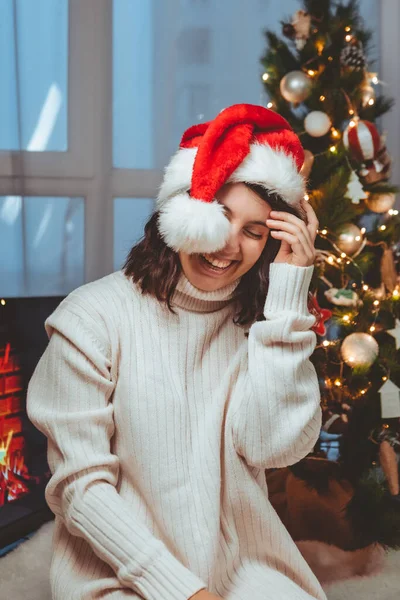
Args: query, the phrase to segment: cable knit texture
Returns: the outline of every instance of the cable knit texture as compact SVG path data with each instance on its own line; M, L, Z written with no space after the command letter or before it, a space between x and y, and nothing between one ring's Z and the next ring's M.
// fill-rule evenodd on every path
M56 517L50 578L54 600L113 599L186 600L204 587L227 600L324 600L326 596L269 502L263 469L294 464L313 449L321 424L320 398L315 370L309 359L315 347L314 318L307 310L307 293L313 268L273 263L270 272L270 286L265 305L265 320L251 325L247 338L245 328L233 324L235 283L213 293L198 290L182 275L173 298L175 315L150 295L145 295L120 271L78 288L68 296L44 323L50 340L29 384L27 403L28 418L48 437L48 460L52 475L46 489L46 501Z

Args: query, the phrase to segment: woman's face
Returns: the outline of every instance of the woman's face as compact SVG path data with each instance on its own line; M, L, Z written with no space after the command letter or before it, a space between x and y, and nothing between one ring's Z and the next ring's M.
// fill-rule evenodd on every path
M217 252L210 254L188 254L180 251L179 256L184 274L193 286L204 291L215 291L235 281L252 268L259 258L265 246L269 233L269 229L265 223L271 210L271 206L258 196L243 183L226 184L217 194L218 201L224 205L227 217L231 224L230 236L224 248Z

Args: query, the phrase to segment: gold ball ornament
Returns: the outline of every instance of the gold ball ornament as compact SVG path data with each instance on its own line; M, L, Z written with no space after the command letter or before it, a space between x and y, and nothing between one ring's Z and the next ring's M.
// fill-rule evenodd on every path
M346 364L352 367L370 367L377 357L379 352L379 346L376 340L369 334L361 332L357 332L351 334L344 339L341 346L341 356Z
M304 126L306 131L310 136L315 137L321 137L327 134L331 127L331 119L325 112L321 111L311 111L306 117L304 121Z
M310 94L312 86L312 81L303 71L297 70L299 71L292 71L286 74L280 81L280 91L284 99L291 103L298 104L304 101Z
M363 242L362 233L359 227L354 224L350 223L346 223L336 230L336 244L340 249L348 255L351 256L357 252L361 246Z
M395 194L391 193L378 193L372 194L371 192L365 200L367 207L372 211L376 213L385 213L393 207L395 203Z

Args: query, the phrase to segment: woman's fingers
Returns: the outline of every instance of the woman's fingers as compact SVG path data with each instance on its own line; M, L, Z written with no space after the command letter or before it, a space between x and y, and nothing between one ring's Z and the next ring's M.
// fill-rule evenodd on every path
M313 241L315 240L319 226L318 218L314 210L310 204L306 200L302 200L302 205L306 213L307 219L307 226L306 226L312 237Z

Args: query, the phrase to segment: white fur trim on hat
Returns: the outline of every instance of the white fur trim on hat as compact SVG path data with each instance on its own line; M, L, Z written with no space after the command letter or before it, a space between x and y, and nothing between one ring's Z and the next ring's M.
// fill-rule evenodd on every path
M216 201L206 202L191 198L188 193L181 193L169 199L161 205L158 223L159 230L167 245L176 251L183 251L189 254L194 253L215 252L223 248L228 240L230 229L230 223L225 215L223 206Z
M283 150L278 148L274 149L269 146L256 143L250 145L250 152L230 177L228 182L243 182L259 184L273 193L279 194L288 204L297 205L305 193L305 182L303 176L299 174L294 159ZM198 148L182 148L175 153L165 170L164 178L158 196L158 209L173 195L190 189L194 162Z

